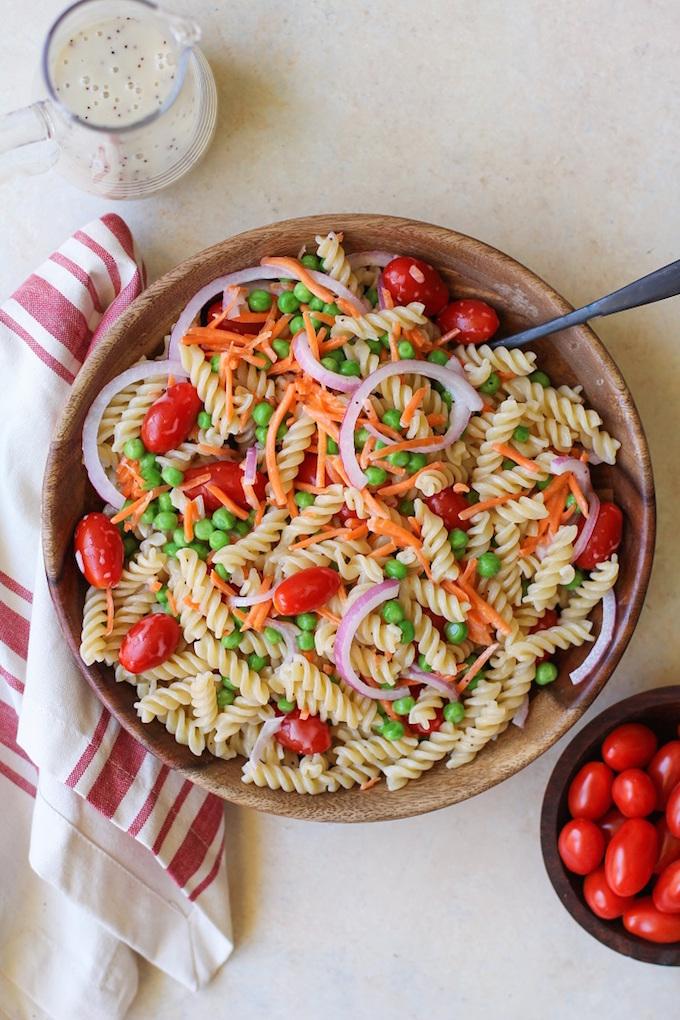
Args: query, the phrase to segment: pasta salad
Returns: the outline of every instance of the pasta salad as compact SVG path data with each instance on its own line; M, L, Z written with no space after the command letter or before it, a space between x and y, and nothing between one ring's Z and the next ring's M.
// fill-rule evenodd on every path
M142 360L108 384L93 403L83 429L84 462L104 507L80 520L75 535L76 560L89 585L84 603L81 657L115 667L115 680L134 685L141 722L161 724L194 754L243 759L243 783L312 795L383 782L392 792L444 760L451 770L464 765L511 723L525 724L531 688L556 681L555 650L594 641L592 609L603 602L603 621L590 655L570 679L583 680L612 635L622 515L615 503L600 500L591 483L589 464L615 462L618 445L577 387L554 384L536 364L535 353L489 343L500 325L495 310L480 300L454 298L437 269L418 259L381 251L345 253L342 233L330 232L296 257L265 257L260 265L217 279L197 293L180 315L159 360Z

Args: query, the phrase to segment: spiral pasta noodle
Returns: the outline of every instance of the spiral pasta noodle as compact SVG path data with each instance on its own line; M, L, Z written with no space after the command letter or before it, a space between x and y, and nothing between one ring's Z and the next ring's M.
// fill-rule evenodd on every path
M325 237L316 235L317 253L322 262L324 272L345 286L355 294L358 288L358 282L342 246L342 237L331 230Z
M413 302L405 306L373 312L357 317L340 315L336 318L336 322L331 331L332 336L345 334L356 336L362 339L376 339L396 326L407 330L427 322L423 312L424 305L417 302Z

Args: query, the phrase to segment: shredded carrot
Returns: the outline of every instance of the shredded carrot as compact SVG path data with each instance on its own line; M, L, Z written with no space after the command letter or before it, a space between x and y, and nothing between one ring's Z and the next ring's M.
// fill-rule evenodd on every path
M390 291L383 287L382 290L382 296L384 307L391 310L394 306L394 301L392 295Z
M458 582L459 586L463 589L472 605L479 613L485 621L489 623L497 630L504 634L509 634L511 629L507 622L503 619L497 611L477 593L472 585L459 578Z
M247 614L242 610L232 606L231 611L232 615L238 619L240 623L244 622L247 616Z
M321 347L322 354L325 354L344 346L347 342L347 336L343 334L343 336L332 338L324 342ZM318 317L319 313L315 312L315 317Z
M379 499L371 493L366 490L363 494L367 507L373 516L387 520L390 520L390 513L386 505Z
M160 486L145 493L126 507L121 508L116 514L111 517L111 523L116 524L135 514L139 511L143 512L158 495L165 491L169 491L170 486Z
M415 447L430 446L439 443L442 438L439 436L427 436L429 437L416 438L395 443L374 452L370 460L377 460L389 456L390 454L404 450L411 450Z
M195 611L200 611L200 604L193 600L187 595L183 600L184 605L191 609Z
M333 327L335 320L334 316L328 314L320 311L314 311L314 317L323 323L327 325Z
M305 720L310 717L310 713L309 709L305 708L306 709L301 710L299 716L300 720ZM312 653L307 653L308 655Z
M254 629L258 629L258 625L260 621L265 619L268 615L271 604L270 600L253 605L241 627L241 630ZM271 576L265 576L262 581L258 594L266 592L270 590L272 582ZM264 613L261 612L264 608Z
M327 436L325 431L321 426L317 426L318 438L318 446L316 472L316 476L315 480L317 486L322 487L326 485L326 470Z
M464 570L461 576L461 581L464 582L473 583L474 576L477 562L476 558L472 557L467 560Z
M208 471L206 473L190 480L191 481L185 481L177 487L182 491L188 490L204 484L210 481L212 476Z
M245 345L249 339L256 338L247 334L242 334L226 330L217 330L206 327L193 327L187 331L182 340L182 344L189 346L193 345L212 346L225 349L231 343L241 345Z
M288 325L292 318L292 314L287 314L281 316L273 325L270 339L272 340L278 338ZM277 306L273 305L273 309Z
M414 516L408 516L407 519L412 528L413 532L416 537L421 538L421 528L419 523Z
M315 495L322 494L325 490L324 488L314 485L307 483L300 482L296 480L295 484L296 488L301 491L311 493Z
M294 497L293 491L289 490L286 494L286 501L285 505L286 505L292 519L298 516L300 511L295 502Z
M300 371L299 367L291 354L284 359L279 361L268 370L268 375L271 376L282 374L293 371Z
M400 433L381 422L376 419L378 418L366 418L360 417L357 422L357 426L369 426L371 427L386 437L398 441L402 438Z
M368 533L368 527L363 523L362 523L350 530L346 536L346 541L357 541L366 537Z
M318 337L312 325L309 312L305 310L303 313L303 319L305 326L306 335L309 342L310 349L317 362L320 358Z
M340 617L333 613L329 610L323 607L317 609L316 613L323 618L332 622L339 625L341 621Z
M347 299L336 297L335 302L342 311L346 314L353 317L364 315L364 310L357 305Z
M331 464L334 471L349 488L351 484L348 478L341 460L339 456L334 456L328 460Z
M534 461L522 455L513 447L505 443L492 443L491 445L494 450L502 456L512 460L532 473L540 473L541 469L539 465Z
M369 558L379 559L390 556L394 552L396 551L397 547L394 541L390 540L389 542L375 549L371 553L367 554Z
M374 436L370 435L364 444L359 457L359 464L361 469L365 471L368 465L368 459L376 444L376 440Z
M179 616L178 608L173 594L168 588L167 597L168 605L171 611L172 615Z
M238 518L245 521L248 517L248 512L241 507L234 501L220 488L213 484L206 484L207 491L217 499L221 504Z
M349 537L348 529L344 527L336 527L320 531L319 533L298 540L289 546L289 550L300 549L320 542L327 539L342 536L344 539Z
M114 624L114 603L111 585L106 587L106 597L107 619L105 634L108 636L112 633Z
M388 520L378 517L371 517L368 522L368 527L377 534L389 536L398 546L411 546L420 550L421 542L413 534L406 529Z
M396 329L389 331L389 342L391 361L396 362L400 360L397 346L396 335Z
M264 516L265 510L265 502L263 501L259 503L258 508L256 512L253 524L256 528L262 521Z
M447 420L447 416L441 413L432 413L426 416L426 420L429 425L433 427L442 425L446 424Z
M183 523L184 537L187 542L191 542L194 537L194 533L193 526L198 516L196 503L192 500L187 502L183 515Z
M256 495L252 484L242 481L242 488L247 502L250 507L257 512L260 506L260 502Z
M494 643L485 649L470 666L468 670L457 684L457 688L459 693L466 689L472 679L499 646L499 643Z
M153 580L148 583L148 589L153 592L157 592L161 590L162 586L161 582L157 580Z
M256 312L248 311L246 312L242 312L237 316L230 317L230 321L241 323L259 323L267 321L267 313L263 312ZM213 327L216 320L212 320Z
M323 286L316 283L305 266L296 259L289 257L266 257L261 260L261 264L281 269L289 273L291 276L296 277L304 284L311 293L325 303L333 303L334 299L333 293Z
M405 428L411 423L416 411L421 404L427 392L427 386L422 386L415 390L411 398L407 403L402 413L400 421L400 425Z
M486 646L493 644L493 637L489 627L474 610L471 609L467 616L466 621L468 625L469 638L474 644Z
M457 328L453 328L441 336L436 342L435 346L439 347L440 346L448 342L456 337L460 334L460 330Z
M461 520L466 520L479 513L497 506L519 499L521 492L519 493L513 493L479 502L461 510L458 515Z
M381 776L374 776L374 777L362 783L359 788L361 792L366 792L371 789L381 781Z
M221 592L226 595L231 596L235 595L235 589L226 582L221 579L215 570L211 570L209 577L214 586Z
M412 487L415 480L419 475L427 471L437 469L443 466L443 462L436 461L424 466L408 476L404 481L383 487L378 491L379 495L386 497L400 494L406 491Z
M584 517L587 519L589 515L589 508L588 503L572 472L568 473L569 482L568 483L577 505Z
M210 444L199 443L197 448L199 453L205 455L225 458L233 455L234 451ZM195 481L192 480L189 487L193 487Z

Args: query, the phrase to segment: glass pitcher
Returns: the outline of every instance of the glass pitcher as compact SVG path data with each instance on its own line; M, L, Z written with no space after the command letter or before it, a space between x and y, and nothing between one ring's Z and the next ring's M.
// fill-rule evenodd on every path
M43 48L41 93L48 95L27 107L0 117L0 175L6 177L17 169L37 173L53 166L77 187L109 198L127 199L145 196L176 181L193 167L209 146L215 129L217 106L216 86L210 67L197 45L201 32L193 21L172 13L149 0L80 0L63 12L49 31Z

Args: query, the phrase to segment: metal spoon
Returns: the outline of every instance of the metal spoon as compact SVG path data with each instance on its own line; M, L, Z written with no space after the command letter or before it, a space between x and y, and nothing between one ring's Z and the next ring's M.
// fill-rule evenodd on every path
M680 294L680 259L616 291L572 312L521 332L509 338L500 339L491 343L491 347L502 345L507 348L521 347L532 341L572 326L582 324L594 318L656 302Z

